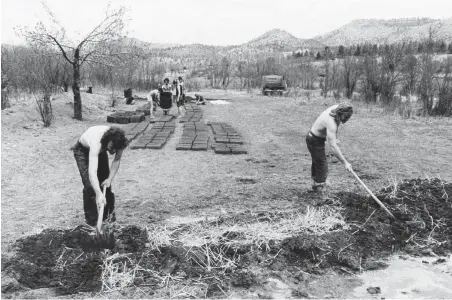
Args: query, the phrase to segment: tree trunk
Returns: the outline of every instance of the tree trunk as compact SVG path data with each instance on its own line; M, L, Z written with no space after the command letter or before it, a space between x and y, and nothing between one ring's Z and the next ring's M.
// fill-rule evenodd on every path
M75 61L73 65L73 72L74 70L73 77L73 81L72 88L74 96L74 118L78 120L82 120L82 103L80 91L80 87L81 83L80 78L80 66L78 62L79 61Z
M9 108L11 106L9 101L8 96L7 88L2 88L1 93L1 110L6 109L4 108Z

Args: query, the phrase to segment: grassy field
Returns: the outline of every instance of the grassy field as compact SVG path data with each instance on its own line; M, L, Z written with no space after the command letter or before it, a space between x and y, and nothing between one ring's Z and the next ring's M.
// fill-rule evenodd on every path
M118 173L112 184L116 199L118 224L146 226L168 222L185 222L225 215L234 215L261 212L288 212L307 207L309 203L302 196L310 187L310 156L304 141L306 134L316 117L335 101L314 96L310 101L303 98L267 97L239 92L209 90L201 92L207 97L226 100L230 104L222 105L209 103L202 107L205 121L226 122L236 128L243 137L248 155L217 155L211 150L204 152L174 150L182 131L180 123L170 141L160 150L126 150ZM83 94L85 121L72 120L71 95L60 94L53 102L57 122L51 128L42 128L33 102L26 100L16 102L12 108L2 111L2 177L1 181L2 211L2 254L8 253L9 247L16 239L38 233L47 228L71 228L84 223L82 203L82 184L70 148L79 134L92 125L106 123L106 115L114 109L108 106L108 96ZM452 181L452 171L450 167L451 153L452 119L422 118L404 120L378 107L355 103L355 113L349 122L339 128L340 148L362 180L374 191L400 180L421 177L439 177L448 182ZM329 186L331 192L350 191L365 194L364 190L335 158L329 158Z

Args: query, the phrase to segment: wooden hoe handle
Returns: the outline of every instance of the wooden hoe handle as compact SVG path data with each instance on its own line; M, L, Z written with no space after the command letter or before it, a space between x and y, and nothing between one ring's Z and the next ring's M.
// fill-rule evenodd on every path
M103 202L99 204L101 205L100 206L98 210L98 217L97 226L97 230L100 234L101 230L101 227L103 219L104 209L104 202ZM103 191L104 199L106 196L106 185L104 185L103 187Z
M388 215L390 215L394 220L395 218L394 216L385 206L372 192L362 181L358 176L352 169L351 172L355 177L358 181L366 190L372 197L380 206L380 207L384 209Z

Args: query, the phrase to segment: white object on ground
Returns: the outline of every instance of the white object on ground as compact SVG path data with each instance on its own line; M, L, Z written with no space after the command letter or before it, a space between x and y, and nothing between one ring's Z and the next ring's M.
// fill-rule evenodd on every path
M223 105L228 104L230 103L228 101L220 100L213 100L215 101L210 101L211 104L219 104Z

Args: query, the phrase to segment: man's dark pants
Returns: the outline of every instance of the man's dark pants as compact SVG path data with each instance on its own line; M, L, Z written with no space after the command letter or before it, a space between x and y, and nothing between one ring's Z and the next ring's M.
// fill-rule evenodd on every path
M312 159L311 172L312 178L316 183L320 184L324 184L326 181L328 170L328 166L326 154L325 149L325 144L326 138L320 138L309 132L306 137L306 143Z
M89 149L85 148L79 141L73 148L74 155L80 174L84 186L83 191L83 199L85 218L87 223L92 226L96 226L98 216L95 192L90 183L88 170L89 166ZM108 154L105 152L99 154L98 159L98 167L97 176L100 184L107 179L110 173ZM104 213L103 220L105 220L111 215L111 221L115 221L114 207L115 205L115 197L110 187L106 189L106 205L104 209Z

